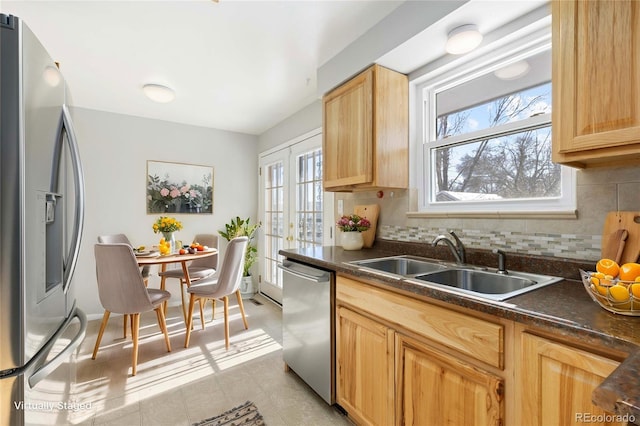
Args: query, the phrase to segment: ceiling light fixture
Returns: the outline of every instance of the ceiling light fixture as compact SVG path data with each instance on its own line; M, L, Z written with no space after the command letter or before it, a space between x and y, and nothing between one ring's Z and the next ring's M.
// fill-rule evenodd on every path
M480 44L483 38L476 25L469 24L467 25L463 25L455 28L449 32L447 41L445 47L446 51L451 54L458 55L470 52Z
M54 87L58 86L61 80L61 76L57 68L53 66L47 66L43 72L43 77L45 81L49 86Z
M500 79L505 80L514 80L519 78L525 75L529 72L530 68L529 63L525 60L521 60L494 71L494 75Z
M163 85L155 84L146 84L142 87L144 94L150 99L156 102L161 103L167 103L173 101L175 98L175 92L170 88Z

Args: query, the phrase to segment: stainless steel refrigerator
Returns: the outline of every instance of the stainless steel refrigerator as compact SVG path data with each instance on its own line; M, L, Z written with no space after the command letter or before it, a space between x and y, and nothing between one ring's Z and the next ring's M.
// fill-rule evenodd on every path
M65 82L56 64L29 28L16 16L0 14L0 425L43 424L57 423L65 410L74 409L76 401L70 400L71 354L84 338L87 318L76 306L72 278L79 252L84 212L84 183L77 145L65 99L66 93Z

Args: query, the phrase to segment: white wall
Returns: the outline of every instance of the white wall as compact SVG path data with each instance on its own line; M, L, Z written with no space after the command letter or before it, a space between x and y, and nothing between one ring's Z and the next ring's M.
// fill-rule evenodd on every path
M78 306L92 318L102 315L103 310L98 298L93 247L99 234L125 233L134 245L155 245L161 237L152 231L152 224L159 215L147 215L145 202L146 190L146 160L167 161L212 166L214 170L214 199L213 214L205 215L176 214L177 218L183 222L184 229L176 234L179 240L190 241L196 233L217 233L234 216L257 218L257 137L250 135L80 108L72 108L72 114L76 129L86 182L86 202L85 225L79 261L74 277ZM175 294L171 303L180 303L177 281L173 279L166 289ZM158 288L159 280L154 267L150 286ZM223 253L226 241L222 240L221 246Z
M277 124L259 136L258 151L261 153L298 137L322 126L322 101L319 99Z

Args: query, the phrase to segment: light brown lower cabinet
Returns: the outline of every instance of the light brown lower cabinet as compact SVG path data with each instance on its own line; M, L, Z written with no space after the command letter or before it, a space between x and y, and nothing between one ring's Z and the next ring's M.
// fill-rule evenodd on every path
M605 347L586 346L582 342L486 314L429 301L387 290L339 274L336 281L336 364L337 402L357 425L399 426L404 425L433 425L558 426L587 424L602 425L621 425L615 415L605 412L591 403L592 392L619 364L626 354L612 351Z
M465 314L368 286L355 280L338 276L336 288L337 302L336 334L337 402L357 425L465 425L504 425L504 383L501 377L465 360L474 357L485 359L490 364L502 365L502 356L494 349L502 347L502 326L471 317L465 322ZM433 340L421 336L430 336Z
M349 413L349 417L361 425L395 425L394 414L394 331L385 326L341 306L337 311L337 325L336 330L337 402Z
M464 362L459 361L416 340L397 333L398 348L397 355L397 370L399 374L397 391L399 403L398 409L400 424L410 425L502 425L504 416L504 402L503 398L504 384L501 378Z
M581 424L600 425L622 425L615 416L595 406L591 401L592 392L620 363L600 355L576 348L541 337L524 332L520 334L521 340L520 355L521 365L516 369L519 405L521 409L517 411L516 424L545 426L550 425L577 425Z

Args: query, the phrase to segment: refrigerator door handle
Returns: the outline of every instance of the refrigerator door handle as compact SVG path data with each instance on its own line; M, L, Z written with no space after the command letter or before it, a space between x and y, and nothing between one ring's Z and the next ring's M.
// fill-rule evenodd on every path
M85 201L84 196L84 176L82 166L80 159L78 144L69 110L65 103L62 108L63 116L63 128L67 135L71 160L74 176L74 181L76 196L73 233L71 239L71 245L64 268L63 279L63 288L65 293L68 292L79 255L81 238L84 222ZM59 137L63 138L62 129Z
M70 356L73 351L78 347L85 337L87 325L87 318L83 311L75 307L72 315L70 315L64 323L41 351L41 356L46 357L54 344L59 337L66 329L74 318L78 317L80 324L80 328L78 332L66 347L51 360L38 368L35 372L29 376L28 381L30 387L32 388L49 375Z

